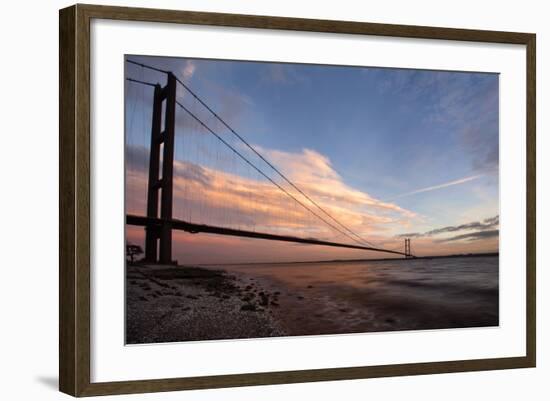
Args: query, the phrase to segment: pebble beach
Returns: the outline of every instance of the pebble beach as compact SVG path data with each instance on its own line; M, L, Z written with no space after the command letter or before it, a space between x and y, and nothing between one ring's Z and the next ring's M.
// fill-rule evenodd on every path
M273 316L273 310L279 307L278 294L265 292L251 279L230 274L220 270L191 267L172 267L148 265L127 265L126 311L126 344L135 344L224 339L272 337L286 335Z

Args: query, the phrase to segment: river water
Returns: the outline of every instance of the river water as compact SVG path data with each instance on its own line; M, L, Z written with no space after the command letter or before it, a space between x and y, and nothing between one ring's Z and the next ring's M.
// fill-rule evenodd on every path
M288 335L308 335L349 333L381 331L499 326L498 256L474 256L425 259L343 262L236 265L223 267L226 271L237 274L270 294L277 293L277 306L270 308L272 314L281 324Z

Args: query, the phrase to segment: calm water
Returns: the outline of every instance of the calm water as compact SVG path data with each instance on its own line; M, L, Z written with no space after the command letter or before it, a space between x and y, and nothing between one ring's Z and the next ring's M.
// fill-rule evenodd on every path
M298 264L271 264L224 266L227 271L234 272L258 287L272 293L278 292L279 306L272 312L282 323L289 335L321 334L355 332L491 326L498 326L498 256L485 256L370 262L341 262Z

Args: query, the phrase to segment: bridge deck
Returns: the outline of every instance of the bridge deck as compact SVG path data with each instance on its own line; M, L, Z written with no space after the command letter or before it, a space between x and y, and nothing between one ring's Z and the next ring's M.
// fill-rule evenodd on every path
M157 218L151 218L143 216L126 215L126 224L137 226L156 226L160 227L166 224L170 225L172 229L185 231L191 233L208 233L232 236L272 240L279 241L317 245L365 250L389 253L404 256L408 256L406 253L398 251L380 248L326 241L310 238L303 238L291 236L280 235L243 230L220 227L191 223L176 219L165 220Z

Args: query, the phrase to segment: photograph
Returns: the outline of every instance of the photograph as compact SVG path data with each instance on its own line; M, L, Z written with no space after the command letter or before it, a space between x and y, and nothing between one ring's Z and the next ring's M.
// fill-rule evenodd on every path
M499 74L491 71L456 71L392 68L378 66L307 64L270 61L213 59L125 54L124 67L124 140L125 278L125 341L128 345L279 337L335 335L413 330L457 330L499 326Z

